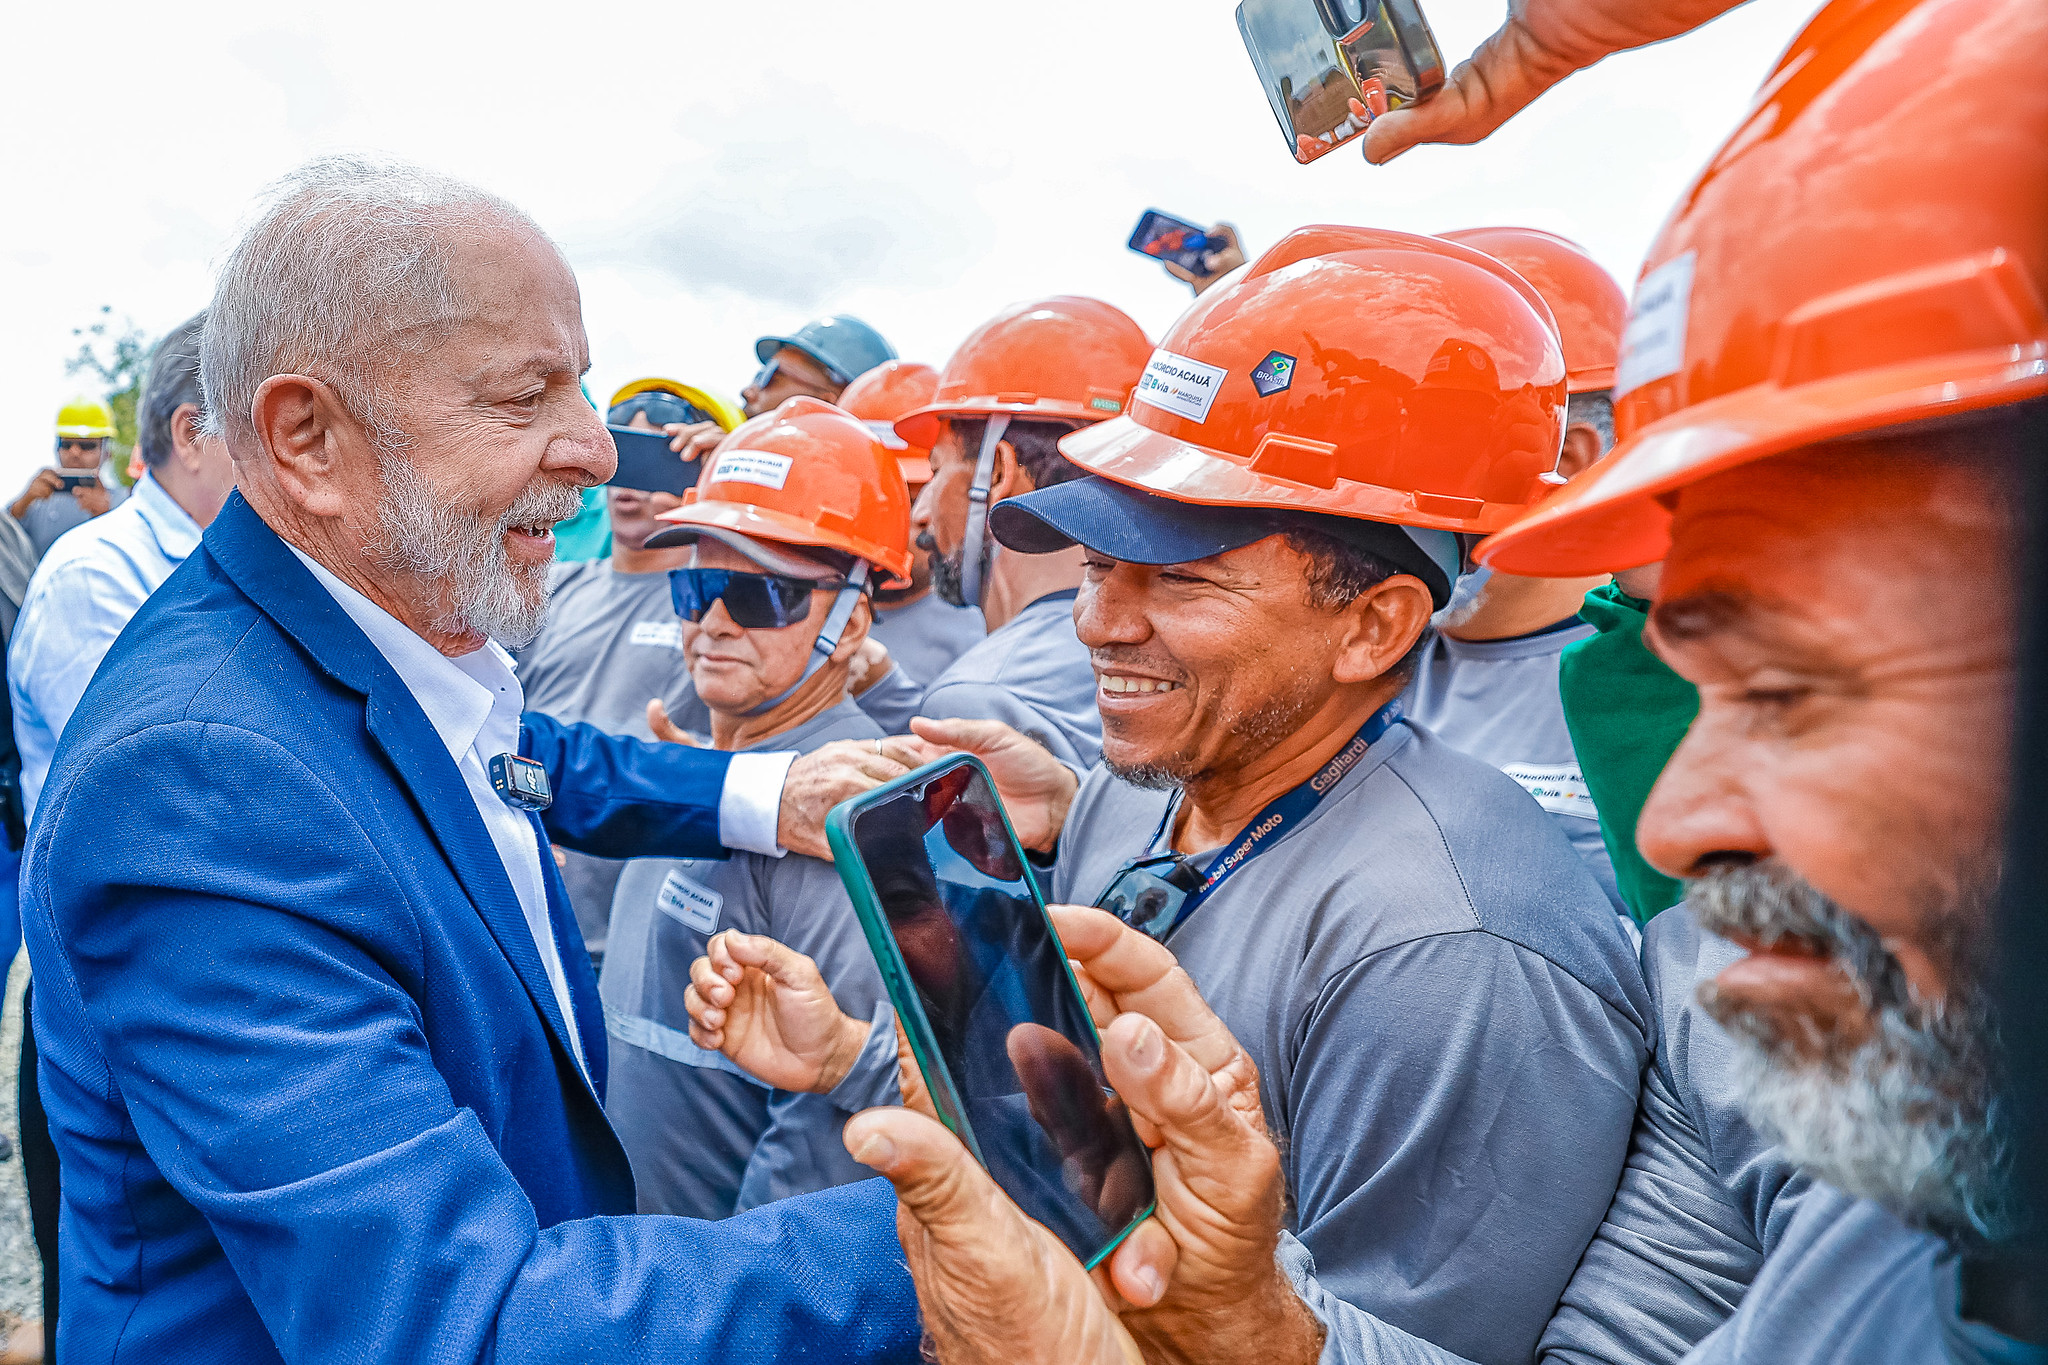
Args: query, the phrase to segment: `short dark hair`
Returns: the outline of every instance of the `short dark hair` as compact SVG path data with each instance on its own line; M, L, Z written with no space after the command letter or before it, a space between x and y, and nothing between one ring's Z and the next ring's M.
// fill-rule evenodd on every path
M1288 545L1308 560L1305 576L1306 599L1312 608L1333 612L1345 609L1371 588L1395 575L1410 572L1388 560L1312 526L1294 526L1282 532ZM1404 654L1384 675L1404 682L1416 666L1434 631L1427 623Z
M1593 428L1600 438L1600 453L1604 454L1611 449L1615 441L1614 412L1611 390L1594 390L1569 395L1566 414L1566 426L1585 424Z
M1069 420L1012 418L1003 436L1016 452L1018 464L1037 490L1085 477L1087 472L1060 454L1057 447L1059 439L1086 424ZM976 417L951 417L947 421L960 447L971 459L978 455L988 419Z
M179 325L156 343L138 407L138 445L146 467L160 468L175 449L171 421L178 408L188 403L204 408L199 362L200 339L208 313L204 310Z

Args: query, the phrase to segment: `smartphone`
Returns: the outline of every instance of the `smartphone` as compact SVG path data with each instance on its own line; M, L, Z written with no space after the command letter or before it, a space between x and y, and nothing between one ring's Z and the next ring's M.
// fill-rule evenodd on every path
M1305 165L1362 134L1375 116L1430 97L1443 85L1443 57L1416 0L1242 0L1236 11L1239 30L1293 157Z
M1127 243L1129 249L1154 258L1171 262L1198 275L1207 274L1206 255L1222 244L1212 242L1200 227L1155 210L1148 210L1141 216Z
M703 460L685 461L669 447L670 437L661 432L608 424L618 455L617 470L609 482L612 486L680 495L695 485L701 472Z
M835 808L827 818L828 842L938 1113L1019 1207L1054 1233L1089 1268L1098 1263L1153 1209L1154 1191L1149 1155L1102 1070L1099 1037L1025 858L984 766L969 755L936 761Z
M60 468L56 471L59 475L62 488L68 491L74 491L81 488L99 485L101 481L98 471L75 471Z

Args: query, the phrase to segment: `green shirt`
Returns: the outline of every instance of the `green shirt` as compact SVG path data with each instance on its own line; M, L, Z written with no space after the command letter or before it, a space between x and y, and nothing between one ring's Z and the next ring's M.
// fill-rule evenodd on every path
M556 525L556 560L568 562L602 559L610 553L610 533L606 485L584 489L582 507L575 515Z
M1559 662L1559 689L1566 721L1583 776L1598 811L1601 834L1612 861L1618 890L1639 925L1683 899L1684 882L1660 873L1643 858L1636 846L1637 819L1655 782L1698 712L1698 692L1652 653L1642 639L1650 604L1608 584L1588 593L1579 615L1599 633L1564 649Z

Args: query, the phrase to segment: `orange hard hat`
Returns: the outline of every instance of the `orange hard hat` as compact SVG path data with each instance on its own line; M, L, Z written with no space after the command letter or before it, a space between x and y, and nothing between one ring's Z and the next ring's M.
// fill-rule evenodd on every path
M907 484L914 486L930 481L931 471L928 447L913 446L895 433L895 423L902 415L930 404L939 384L939 371L927 364L897 359L884 362L856 378L841 394L837 404L867 425L877 441L894 453Z
M898 419L896 431L910 446L928 449L937 442L942 418L1008 415L1014 418L1097 422L1123 414L1152 348L1138 324L1122 311L1102 301L1076 296L1058 296L1010 306L968 336L945 366L932 400Z
M1740 126L1685 195L1650 252L1636 292L1615 381L1617 447L1528 519L1480 548L1480 558L1508 573L1569 577L1657 562L1669 551L1670 495L1680 488L1743 463L1842 437L2019 401L2048 392L2048 87L2048 7L2035 0L1833 0L1791 45Z
M843 552L887 572L899 587L907 584L910 564L910 497L896 470L893 454L879 445L865 425L841 409L814 397L798 396L734 429L714 449L697 486L685 493L683 504L658 516L675 527L650 537L648 549L689 543L708 535L760 560L761 542Z
M1453 532L1483 533L1507 525L1544 493L1561 451L1566 397L1564 361L1549 310L1532 285L1490 255L1442 239L1363 227L1313 226L1289 234L1231 282L1210 289L1170 329L1149 363L1129 415L1062 438L1061 454L1095 474L1185 503L1310 511Z
M1613 277L1576 243L1564 237L1537 229L1517 227L1484 227L1445 232L1440 236L1494 256L1523 276L1547 302L1558 325L1567 369L1567 389L1572 394L1610 389L1621 334L1628 308L1627 297Z

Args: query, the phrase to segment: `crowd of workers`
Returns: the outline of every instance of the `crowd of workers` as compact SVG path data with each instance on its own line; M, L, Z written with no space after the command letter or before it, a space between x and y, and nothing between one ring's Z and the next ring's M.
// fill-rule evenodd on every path
M112 419L86 399L59 414L57 457L0 520L20 907L34 978L20 1084L52 1360L1242 1362L1433 1363L2048 1362L2037 1214L2016 1195L1989 978L2013 712L2023 483L2048 394L2048 9L2018 0L1832 0L1657 238L1633 298L1570 240L1529 228L1302 227L1247 260L1235 235L1161 339L1104 301L1060 295L1003 308L934 368L843 314L758 340L740 403L695 380L637 379L594 408L574 276L513 205L428 171L332 157L291 176L226 261L212 304L158 344L144 385L133 494L100 477ZM822 829L833 804L956 750L992 772L1102 1032L1104 1069L1153 1150L1158 1210L1091 1276L934 1121ZM1578 65L1688 28L1727 6L1530 0L1435 100L1375 120L1367 156L1480 136ZM611 427L659 434L695 482L683 495L616 485ZM514 754L545 769L548 803L511 802L491 774Z

